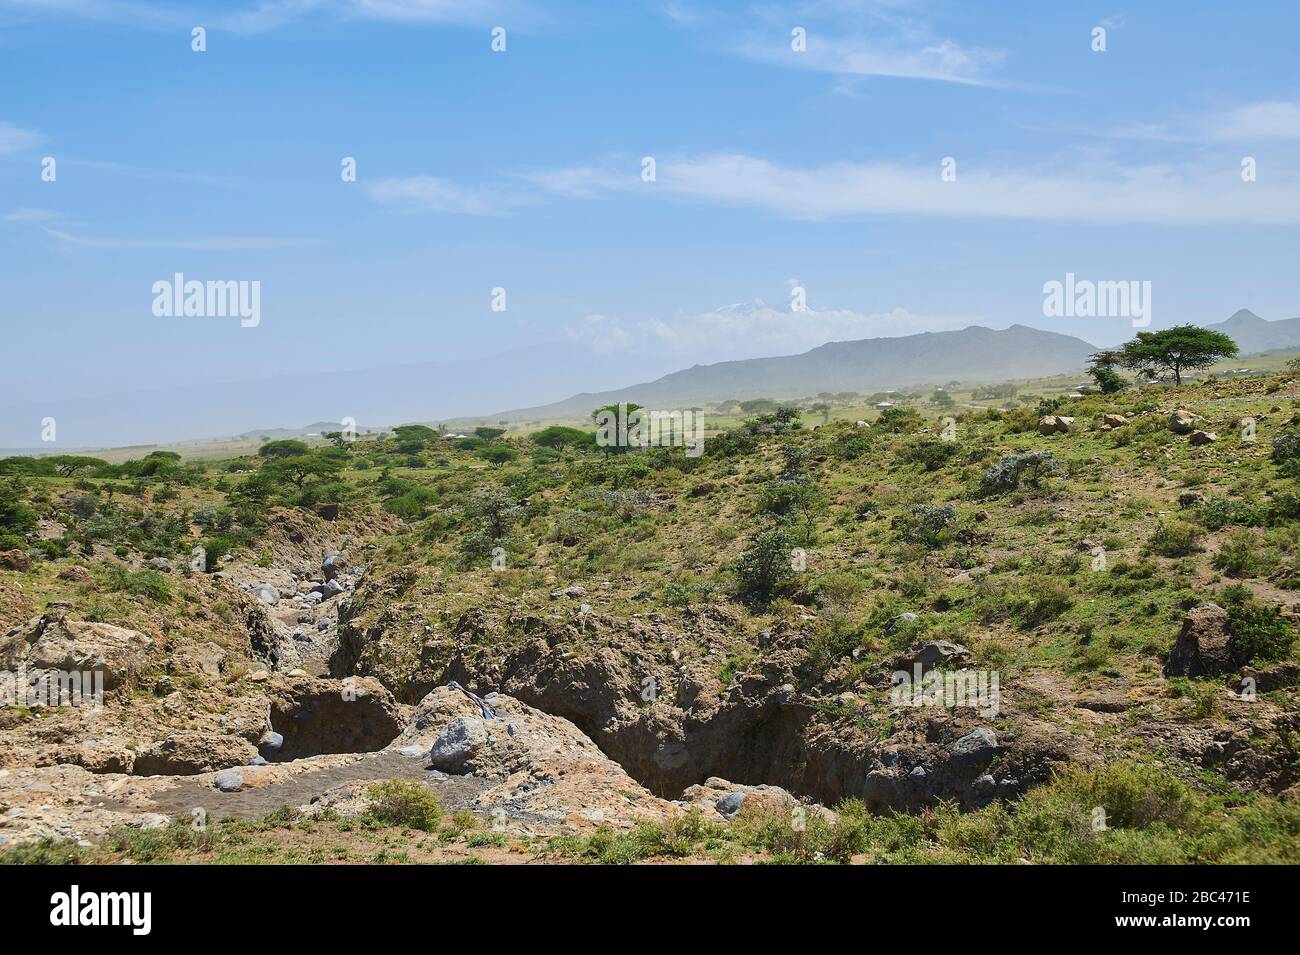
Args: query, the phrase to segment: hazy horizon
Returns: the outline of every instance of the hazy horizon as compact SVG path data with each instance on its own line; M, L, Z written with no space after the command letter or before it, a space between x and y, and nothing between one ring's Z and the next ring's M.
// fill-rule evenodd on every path
M1043 287L1053 281L1134 282L1150 287L1149 328L1220 322L1241 307L1273 320L1298 313L1290 276L1300 215L1300 181L1285 161L1300 132L1300 72L1284 39L1300 13L1280 7L1266 32L1249 20L1164 2L1121 14L1105 7L964 9L939 2L723 4L680 0L627 4L322 0L165 4L120 0L0 1L0 258L9 359L0 446L39 446L45 417L59 418L59 445L110 432L75 409L109 396L198 392L281 380L301 383L430 361L480 362L509 354L508 375L430 391L398 417L480 414L648 380L692 365L800 353L824 343L1018 323L1112 347L1143 326L1124 316L1048 317ZM182 282L229 283L256 294L256 317L170 315L176 277ZM136 402L113 432L160 440L211 433L208 420L174 421L186 408ZM292 426L289 395L268 391L251 427ZM375 408L336 409L364 421ZM242 413L216 433L244 430Z

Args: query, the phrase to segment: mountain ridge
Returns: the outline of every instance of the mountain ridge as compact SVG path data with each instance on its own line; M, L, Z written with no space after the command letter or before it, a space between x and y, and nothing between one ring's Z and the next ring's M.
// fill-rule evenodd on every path
M913 335L829 342L795 355L726 361L679 370L650 381L601 392L583 392L550 404L499 412L489 417L508 421L583 416L595 406L623 401L681 403L762 397L777 399L800 397L822 391L878 391L913 385L937 385L952 380L996 382L1080 371L1097 347L1076 337L1017 324L998 330L975 324L956 331L924 331Z

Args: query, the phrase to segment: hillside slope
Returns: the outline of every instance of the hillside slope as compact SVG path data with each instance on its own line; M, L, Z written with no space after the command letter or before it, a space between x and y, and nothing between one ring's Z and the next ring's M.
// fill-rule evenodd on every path
M560 402L491 416L505 420L545 419L584 416L594 407L631 400L648 407L680 407L696 402L759 397L793 398L821 391L877 391L909 385L941 384L950 381L993 382L1082 371L1095 347L1077 338L1015 324L1004 331L972 326L959 331L923 333L909 336L829 343L797 355L727 362L681 370L653 381L598 393L577 395Z
M249 861L384 852L375 832L405 839L414 858L473 858L475 846L528 859L1036 863L1300 862L1300 668L1295 638L1300 567L1300 375L1284 373L957 412L955 434L918 409L895 408L866 425L761 419L709 439L700 458L667 448L613 455L499 437L487 442L381 438L279 459L93 467L62 477L35 461L1 461L0 666L102 659L112 679L95 720L69 705L1 708L0 801L17 809L0 819L11 860ZM195 837L190 812L249 821L281 804L252 847L237 825ZM165 836L138 833L171 817ZM430 796L459 811L445 821Z

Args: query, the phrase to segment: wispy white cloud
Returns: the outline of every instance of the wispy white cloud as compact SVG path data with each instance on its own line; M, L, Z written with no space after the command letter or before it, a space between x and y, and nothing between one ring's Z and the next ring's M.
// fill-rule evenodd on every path
M1222 141L1300 140L1300 104L1288 101L1267 101L1243 105L1220 113L1212 117L1204 123L1207 134L1213 138Z
M6 222L22 224L32 224L56 221L60 218L60 214L51 210L31 208L17 208L1 217Z
M500 215L529 200L525 197L499 189L484 189L462 186L442 178L424 175L411 177L383 179L367 185L367 191L377 202L404 211L437 212L479 216Z
M1100 160L1084 164L1046 163L1023 169L981 167L975 164L959 164L956 182L942 181L938 157L933 164L869 163L838 162L797 167L743 154L715 154L657 160L657 182L643 184L636 173L603 166L577 166L533 176L538 185L560 184L557 191L570 196L618 191L764 209L790 218L829 219L886 215L946 218L988 218L1120 223L1221 223L1240 222L1290 224L1300 222L1300 179L1273 177L1268 181L1242 183L1236 161L1181 167L1159 165L1127 166Z
M42 137L38 133L15 126L7 122L0 121L0 156L12 154L30 148L40 142Z
M996 73L1006 58L1006 50L964 45L939 29L923 0L792 0L747 7L711 8L714 35L723 37L723 49L737 56L785 68L828 73L841 78L837 90L853 78L886 77L937 81L968 85L1001 85ZM666 16L676 21L698 14L670 1L663 9ZM803 31L802 45L796 50L792 33L797 28Z
M682 26L694 26L702 20L702 13L694 6L678 0L665 0L659 5L662 14L675 23Z
M415 24L484 25L501 22L520 29L540 19L539 7L531 0L238 0L197 4L186 9L129 0L0 0L0 13L35 16L49 15L152 28L171 28L196 25L237 33L258 33L274 30L316 13L343 19L362 19Z
M912 47L867 36L838 36L815 33L809 31L806 51L798 52L791 49L789 37L748 37L737 45L734 51L747 58L795 69L822 72L851 77L876 76L939 81L969 85L994 85L993 71L1005 58L1004 51L964 47L952 40L942 39Z
M1053 128L1038 127L1039 131L1109 139L1172 143L1237 145L1248 148L1254 144L1300 140L1300 102L1289 100L1269 100L1192 113L1188 112L1167 119L1127 121L1091 124L1085 127Z
M190 238L146 238L94 237L81 235L43 225L40 229L50 236L70 246L103 249L160 249L205 252L246 251L261 251L318 244L320 240L307 238L256 236L225 236Z

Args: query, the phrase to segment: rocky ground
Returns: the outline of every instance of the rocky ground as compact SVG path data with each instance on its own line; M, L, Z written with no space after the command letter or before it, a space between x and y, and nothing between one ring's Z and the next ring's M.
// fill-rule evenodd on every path
M1260 426L1284 435L1288 422L1276 401L1299 399L1292 383L1204 387L1196 410L1092 397L1068 414L970 417L969 451L946 448L935 472L912 459L938 443L923 420L902 434L850 423L775 437L760 429L739 452L641 474L633 461L582 458L522 466L506 475L528 493L497 491L486 512L476 502L488 472L429 452L427 485L358 473L350 507L266 507L255 537L206 566L90 535L54 560L17 549L0 553L0 671L93 670L103 677L103 704L0 706L0 850L61 843L114 854L125 830L173 832L177 824L250 823L289 807L302 825L371 832L386 781L412 782L435 796L494 861L547 860L553 843L575 858L738 858L757 853L873 859L898 851L942 854L960 825L992 827L999 861L1060 860L1027 834L1009 849L1000 842L1044 800L1065 799L1071 808L1050 826L1075 838L1094 807L1123 816L1132 787L1188 786L1169 806L1215 799L1205 819L1264 812L1269 852L1288 859L1300 843L1300 666L1290 648L1262 657L1256 625L1295 626L1300 540L1267 453L1221 440L1251 400ZM761 527L772 489L815 489L808 558L820 567L758 601L742 594L735 569L753 549L734 529ZM32 539L63 541L108 508L62 487L45 502ZM1008 461L1053 463L1055 485L977 496L971 483ZM924 687L997 677L975 697L948 703L895 693L900 672ZM507 567L491 566L477 534L497 521L499 540L528 555ZM1143 853L1193 826L1171 808ZM213 511L228 493L198 482L185 507ZM1249 511L1234 533L1215 517L1224 500ZM1177 851L1236 859L1235 841ZM815 852L800 837L806 823L823 833ZM1271 555L1267 568L1250 564L1251 546ZM124 535L160 521L141 512ZM1140 784L1112 772L1133 763ZM915 525L918 512L942 531Z
M87 846L120 826L159 828L179 819L257 818L283 807L361 817L369 807L368 788L389 778L418 780L440 796L447 808L473 810L499 832L544 834L667 820L696 804L721 821L753 789L714 779L674 802L654 796L571 722L494 691L478 697L453 682L429 689L415 705L398 703L383 683L369 676L328 677L329 661L338 654L338 616L365 571L346 557L352 538L344 535L315 562L304 559L305 546L282 548L279 566L258 567L231 562L209 580L237 605L248 640L243 653L209 642L169 644L132 629L73 618L57 607L10 630L0 642L0 667L11 670L102 670L106 692L102 707L75 706L6 711L0 776L0 845L65 838ZM784 804L798 801L776 787L758 787ZM285 539L303 537L295 520Z

